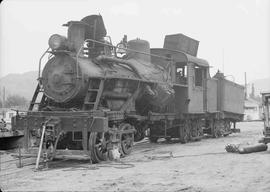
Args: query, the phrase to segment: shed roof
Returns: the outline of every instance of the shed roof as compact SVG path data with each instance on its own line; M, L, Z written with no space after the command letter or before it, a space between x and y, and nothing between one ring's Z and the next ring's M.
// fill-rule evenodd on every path
M265 97L270 97L270 91L264 91L266 92L261 92L261 95Z

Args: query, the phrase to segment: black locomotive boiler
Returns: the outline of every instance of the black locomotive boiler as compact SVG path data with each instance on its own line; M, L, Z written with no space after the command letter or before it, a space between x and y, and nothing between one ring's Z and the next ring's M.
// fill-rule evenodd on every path
M156 142L160 138L179 138L182 143L201 139L205 133L216 137L225 136L233 132L231 125L243 119L244 88L236 83L226 80L223 74L218 72L212 79L209 74L209 65L207 61L196 57L199 43L196 41L181 34L167 35L164 42L164 48L151 48L147 41L139 39L127 41L126 35L118 46L113 46L110 38L107 34L101 15L90 15L79 21L71 21L64 25L68 28L67 37L55 34L49 38L49 47L40 59L38 84L26 115L18 115L13 118L12 126L17 129L24 130L24 147L28 152L39 147L38 154L44 153L47 159L51 159L61 156L78 155L89 158L95 163L115 157L115 151L124 156L131 152L134 142L144 138L146 130L150 129L149 138L151 142ZM48 60L41 73L41 62L48 53Z

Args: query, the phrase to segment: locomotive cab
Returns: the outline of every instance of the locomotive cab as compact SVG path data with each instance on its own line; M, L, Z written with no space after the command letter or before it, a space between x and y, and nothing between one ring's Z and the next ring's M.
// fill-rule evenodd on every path
M186 53L175 50L170 50L163 48L154 48L156 49L151 49L151 53L157 55L164 56L172 59L172 62L170 66L170 73L172 78L172 82L174 86L175 94L175 110L179 113L203 113L206 109L206 105L207 107L205 96L206 98L206 93L204 92L206 89L206 79L209 78L209 66L207 61L192 56ZM152 62L158 65L163 66L168 64L157 57L153 56L152 58Z

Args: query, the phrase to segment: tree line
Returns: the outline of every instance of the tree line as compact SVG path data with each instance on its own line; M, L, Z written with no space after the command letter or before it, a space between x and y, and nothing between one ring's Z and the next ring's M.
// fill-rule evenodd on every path
M0 108L6 107L4 108L20 107L27 107L29 105L29 101L24 97L16 94L12 95L10 95L4 100L6 101L0 100Z

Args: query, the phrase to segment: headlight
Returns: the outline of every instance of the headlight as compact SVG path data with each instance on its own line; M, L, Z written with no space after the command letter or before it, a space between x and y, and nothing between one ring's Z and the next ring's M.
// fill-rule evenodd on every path
M53 34L55 35L52 35L49 39L48 43L50 48L53 50L61 49L65 49L66 47L67 42L67 38L63 36L57 34Z

